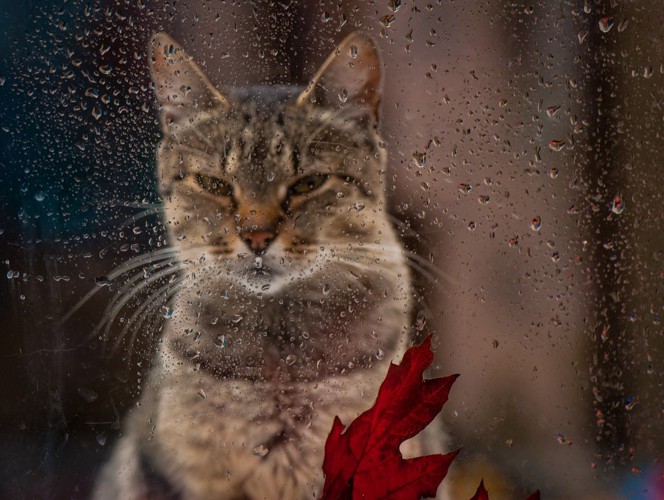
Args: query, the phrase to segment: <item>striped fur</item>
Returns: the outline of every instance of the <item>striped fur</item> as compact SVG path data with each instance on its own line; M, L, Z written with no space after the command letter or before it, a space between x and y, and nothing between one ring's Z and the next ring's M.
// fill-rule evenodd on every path
M409 276L399 242L385 214L384 180L386 159L377 127L381 67L373 42L363 35L352 35L339 46L308 87L260 87L220 94L176 43L162 33L152 40L152 73L161 109L164 137L158 151L158 174L171 241L185 266L183 286L173 299L174 316L168 321L139 407L129 415L125 431L97 485L96 499L146 498L152 485L159 483L175 498L315 498L322 488L323 445L335 414L346 423L370 406L390 361L401 356L406 343L411 294ZM255 254L244 235L262 232L274 236L264 253ZM298 195L294 186L311 175L323 183L316 189ZM216 179L214 186L229 186L233 196L213 194L200 179ZM412 442L411 449L417 451L422 443Z

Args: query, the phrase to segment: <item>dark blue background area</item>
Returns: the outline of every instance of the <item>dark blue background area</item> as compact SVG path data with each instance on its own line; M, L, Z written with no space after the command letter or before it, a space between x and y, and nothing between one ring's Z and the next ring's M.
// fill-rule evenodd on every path
M0 186L0 354L3 366L0 382L0 498L87 497L96 470L118 432L120 416L138 390L136 381L142 372L140 354L131 360L107 358L97 339L88 337L114 289L107 287L68 321L62 322L63 315L109 270L136 254L149 251L162 236L154 209L137 223L129 218L158 203L154 171L154 150L159 134L148 77L145 49L151 30L146 14L133 3L109 2L114 8L108 10L102 1L92 10L83 2L1 2L0 6L0 76Z

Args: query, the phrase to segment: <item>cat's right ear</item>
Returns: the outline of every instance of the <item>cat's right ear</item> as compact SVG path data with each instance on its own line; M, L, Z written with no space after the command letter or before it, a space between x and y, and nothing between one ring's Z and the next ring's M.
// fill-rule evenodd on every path
M155 91L161 110L162 123L166 129L173 124L181 124L191 119L199 113L207 111L216 107L227 105L227 101L215 88L199 67L171 37L164 33L157 33L152 38L149 45L151 77L155 85Z

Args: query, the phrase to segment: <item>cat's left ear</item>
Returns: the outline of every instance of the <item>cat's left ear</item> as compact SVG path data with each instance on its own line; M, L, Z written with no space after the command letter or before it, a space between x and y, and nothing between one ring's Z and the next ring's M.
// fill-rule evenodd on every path
M372 39L368 35L361 33L354 33L346 37L320 68L305 91L297 99L298 106L307 103L336 109L348 105L365 106L373 112L374 118L378 118L379 107L381 95L382 75L381 62L378 50Z
M162 108L162 122L166 128L173 123L181 123L192 118L197 114L221 106L228 105L227 101L216 89L199 67L171 37L164 33L156 33L150 42L150 66L152 79L155 85L156 96Z

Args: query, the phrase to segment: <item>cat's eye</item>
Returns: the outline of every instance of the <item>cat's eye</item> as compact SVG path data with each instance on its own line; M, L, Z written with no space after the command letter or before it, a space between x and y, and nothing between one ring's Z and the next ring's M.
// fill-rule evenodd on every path
M315 191L323 186L328 179L330 175L320 174L313 174L305 177L299 180L289 187L288 192L288 197L304 195Z
M233 194L233 190L232 186L225 182L220 179L202 174L196 174L195 177L197 184L210 193L216 196L230 196Z

